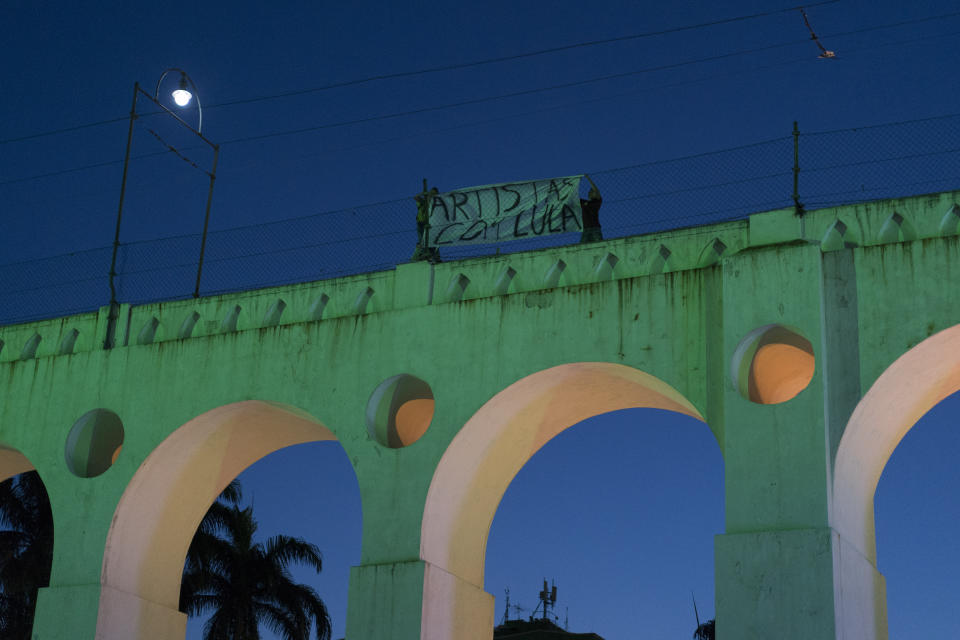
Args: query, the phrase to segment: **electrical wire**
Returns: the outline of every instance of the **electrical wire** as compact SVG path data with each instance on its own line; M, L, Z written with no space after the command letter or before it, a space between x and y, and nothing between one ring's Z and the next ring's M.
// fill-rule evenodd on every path
M406 197L332 211L323 212L252 225L244 225L215 231L216 234L246 230L277 225L285 225L295 221L382 207L407 202ZM761 145L788 140L788 136L744 145L668 159L597 171L590 171L591 175L595 175L645 167L658 166L735 151L753 148ZM804 173L855 166L860 166L960 152L960 147L940 151L906 154L875 159L804 169ZM703 185L653 194L645 194L631 198L623 198L612 202L622 202L661 195L674 195L711 188L783 176L790 173L785 172L714 184ZM838 133L863 129L928 122L959 117L960 113L939 116L899 121L861 127L833 130ZM18 267L34 263L104 250L109 247L100 247L23 261L0 264L0 269ZM123 246L133 246L196 236L198 234L184 234L180 235L127 243ZM363 240L400 234L402 231L389 231L367 236L351 237L347 240ZM218 259L227 260L268 254L274 252L261 252L253 254L244 254ZM344 239L336 241L307 245L302 248L340 244ZM810 194L814 197L820 194Z
M394 113L381 115L277 132L235 138L220 142L221 146L318 131L322 130L403 117L481 103L556 90L630 76L676 68L699 63L755 53L762 51L806 42L806 39L757 48L737 51L703 58L603 76L572 82L497 95ZM57 176L92 169L121 164L122 160L114 160L45 173L0 181L0 186ZM162 155L168 151L134 155L130 160L137 160Z
M397 78L472 67L557 52L576 48L593 46L615 42L661 35L783 13L816 6L838 2L840 0L826 0L828 1L704 23L674 28L662 31L650 32L568 45L514 55L488 59L466 63L379 75L311 88L217 103L207 107L214 108L301 95L380 80ZM960 16L960 12L950 12L943 14L912 19L849 31L827 34L825 38L834 38L909 25ZM807 43L809 38L780 45Z
M67 133L103 125L110 124L127 120L130 116L123 116L115 118L58 129L5 139L0 139L0 144L5 144L30 140L43 137Z
M880 127L884 127L937 121L959 117L960 113L949 114L902 121L891 122L869 125L837 129L825 130L803 133L804 136L819 136L840 133L864 131Z
M217 103L209 108L243 104L302 95L378 81L467 68L533 57L576 49L670 34L764 17L795 11L806 8L835 3L840 0L825 0L817 3L774 10L661 30L571 44L517 54L485 59L471 62L430 67L416 70L377 75L300 90Z
M892 184L886 183L882 186L826 193L814 193L808 196L806 204L823 208L834 206L864 202L866 197L875 198L879 196L867 196L867 194L888 190L892 187L905 187L940 184L948 180L948 178L939 178L941 179L926 180ZM815 198L823 198L832 196L853 194L858 193L863 194L861 198L843 199L818 200ZM809 201L808 198L814 198Z
M555 90L596 82L663 70L726 58L806 43L808 39L803 39L691 60L572 82L494 96L488 96L466 101L406 111L320 125L297 129L237 138L225 141L224 145L241 143L316 131L396 118L423 113ZM944 14L880 25L849 31L830 34L824 37L837 38L951 17L960 16L960 11ZM123 161L114 160L45 173L0 181L0 186L19 183L119 164ZM163 152L134 155L131 160L142 159L164 154ZM912 42L924 39L913 39L896 43L885 43L876 46L881 47ZM708 80L716 76L704 79L673 84L664 86L673 86ZM126 118L121 118L102 122L115 122ZM861 48L856 51L866 50L870 48Z
M412 139L419 139L425 136L485 125L510 119L612 100L628 96L684 86L768 70L786 66L810 62L809 55L797 59L720 74L715 74L698 78L643 87L623 92L518 112L510 113L492 118L471 121L447 127L430 129L352 145L327 149L323 152L316 152L298 155L301 158L313 157L324 153L338 153ZM960 35L960 31L928 37L885 42L881 44L852 50L845 50L845 57L853 53L920 42L928 43L932 40ZM261 165L249 163L240 167L241 169ZM820 134L822 132L803 132L805 136ZM232 170L237 171L237 166L232 164ZM596 171L586 171L592 175Z
M598 40L466 63L372 76L318 87L231 101L209 105L209 109L300 95L380 80L411 76L470 67L541 55L572 49L673 33L773 15L840 1L826 0L821 2L692 25L688 25L664 30ZM392 114L299 130L237 139L227 142L237 142L291 134L390 118L477 103L469 101L445 106ZM850 31L828 34L823 37L834 38L959 16L960 12L951 12L944 14L902 21ZM0 139L0 144L18 142L71 132L126 120L126 116L7 139ZM758 52L772 48L787 46L808 41L804 39L781 44L708 58L627 73L622 75L632 75L732 56ZM2 185L105 166L113 163L99 163L51 173L0 182ZM524 92L479 100L485 101L520 95ZM575 84L541 88L545 91L576 85ZM588 81L598 81L620 76L618 74L607 78L599 78ZM148 113L143 116L156 115Z
M511 98L576 87L616 79L677 68L694 64L719 60L737 56L751 54L800 43L807 40L801 40L726 53L713 56L612 74L530 89L433 106L339 122L236 138L223 141L220 145L227 145L311 132L420 114Z
M451 103L339 122L242 137L226 140L221 144L226 145L311 132L408 116L522 96L575 87L594 83L660 71L767 51L807 43L807 38L730 52L722 54L613 74L595 77L577 81L552 85ZM950 17L960 16L960 11L951 13L831 34L824 37L837 38ZM879 46L889 46L888 42Z
M797 59L720 74L714 74L704 77L650 86L598 97L501 115L497 117L471 121L447 127L430 129L352 145L326 149L322 152L299 154L299 158L315 157L324 153L336 153L377 146L410 139L418 139L426 136L504 121L505 120L616 99L637 94L711 81L720 78L726 78L798 64L810 62L809 55ZM934 40L960 35L960 30L934 36L884 42L880 44L844 51L846 58L850 54L882 48L918 43L928 43ZM232 164L230 169L234 172L255 166L259 167L261 163L248 163L241 165ZM831 38L854 33L862 33L865 29L843 34L832 34ZM804 136L817 135L821 132L804 132ZM805 43L804 39L793 44ZM876 26L866 30L877 30ZM586 171L592 175L596 171Z
M461 63L383 74L379 74L310 88L233 100L207 105L206 109L211 109L303 95L378 81L468 68L533 57L581 48L671 34L791 12L801 9L836 3L841 0L824 0L816 3L739 16L660 30L565 45L527 52ZM0 144L6 144L66 133L126 120L127 116L115 118L22 136L4 139L0 139Z
M492 96L487 96L464 101L381 115L277 132L235 138L221 142L221 146L317 131L414 115L515 97L551 91L614 79L665 70L742 55L746 55L806 42L805 39L778 44L726 53L708 57L615 74L610 74L578 81L531 89ZM113 160L56 171L0 181L0 186L19 183L114 165L121 164L122 160ZM166 151L134 155L130 160L136 160L163 155Z
M806 136L831 134L836 133L853 132L884 127L898 126L919 123L938 121L959 117L960 113L954 113L945 115L883 123L865 126L814 132L803 134ZM867 161L833 165L830 167L821 167L803 170L809 172L846 167L873 164L898 160L906 160L910 159L960 151L960 149L952 149L944 151L902 155ZM644 166L658 165L685 159L721 153L734 150L787 139L787 137L736 147L698 154L666 160L657 161L613 169L606 170L606 172L610 172ZM292 220L313 217L317 215L328 215L358 209L362 207L356 207L354 208L341 210L340 212L327 212L269 223L257 225L249 225L241 227L235 227L234 230L239 230L265 226L267 224L274 225L287 223ZM17 263L11 263L4 265L0 265L0 268L5 267L13 267L30 262L36 262L42 260L48 260L73 255L81 252L72 252L67 254ZM218 259L221 260L234 260L268 254L273 252L261 252L258 254L243 254ZM720 210L716 212L710 212L677 218L671 218L672 221L704 217L727 210ZM701 189L716 185L707 185L707 187L701 186L678 190L668 193L684 193L690 191L703 190ZM638 228L645 225L653 224L660 221L646 221L641 225L636 225L629 227L613 227L612 230L627 228ZM37 289L48 288L66 285L62 282L37 287ZM834 194L814 194L809 195L808 198L821 198L828 197ZM387 232L368 237L375 237L392 235L396 235L403 232ZM280 251L292 251L298 249L307 248L321 245L308 245L305 247L299 247L284 249ZM401 200L393 200L376 204L391 204L405 201L406 199ZM901 186L901 183L895 184L885 184L883 188L888 189L891 187ZM362 237L350 238L347 240L359 240L368 239L367 235ZM937 183L942 182L942 180L929 180L922 183ZM611 204L638 198L628 198L624 200L610 201ZM104 166L104 164L118 164L120 161L109 163L101 163L94 166ZM877 46L891 46L898 43L885 43ZM99 278L90 278L72 282L81 282L89 280L94 280ZM138 273L146 270L132 271L125 274ZM847 192L836 192L837 195L856 192ZM322 244L338 244L343 241L338 241L334 243L319 243ZM905 186L921 183L913 183L902 183ZM166 151L147 155L161 155ZM602 174L603 172L597 171L590 174ZM125 243L126 247L135 243ZM813 200L811 202L823 202L820 200ZM183 237L197 234L185 234ZM851 200L851 202L863 201L862 200ZM167 240L170 238L161 238L160 240ZM366 206L376 206L374 205L363 205ZM156 242L154 241L143 241L146 242ZM193 266L191 265L180 265L183 266ZM362 270L362 266L357 268ZM736 210L742 209L737 207ZM641 198L646 196L638 196ZM356 271L352 269L348 271Z
M597 82L669 69L742 55L746 55L807 42L803 39L691 60L566 83L493 96L488 96L470 100L406 111L283 131L231 139L221 143L227 145L298 134L389 119L509 98L572 87ZM830 34L824 37L836 38L842 37L951 17L960 16L960 11L944 14L880 25L849 31ZM114 160L24 177L0 181L0 186L62 175L70 173L120 164L120 160ZM120 121L127 118L119 118L57 131L64 131ZM148 154L141 154L130 158L134 160L161 155L163 152ZM888 46L896 43L885 43L878 46Z
M803 173L810 173L848 167L863 166L895 161L908 160L929 157L951 153L956 153L960 152L960 147L951 148L935 151L887 157L846 163L842 163L826 166L808 168L804 168Z
M233 139L221 144L233 144L351 125L399 117L517 96L526 94L552 90L630 75L634 75L699 63L729 57L748 54L770 49L805 43L805 39L704 58L590 79L561 85L556 85L496 96L490 96L462 102L347 121L332 123L311 127ZM59 176L71 173L122 164L122 160L112 160L50 172L0 181L0 186ZM885 25L852 31L832 34L828 37L840 37L899 26L906 23L896 23L892 25ZM560 108L604 100L610 97L593 99L545 109L534 110L520 115L525 115ZM710 80L720 76L715 75L705 78L662 85L653 89L666 88ZM138 160L163 155L166 151L134 155L130 160ZM876 47L891 46L930 39L921 38L881 44ZM763 69L806 61L806 58L777 65L769 65ZM943 15L905 22L911 23L944 17ZM818 135L832 132L833 130L806 133L803 135ZM482 121L479 124L501 120L514 116L505 117ZM468 125L457 125L440 131L454 130ZM352 147L357 148L379 143L371 143ZM960 15L960 12L954 12L945 16ZM954 113L940 118L956 117ZM855 50L859 51L871 49L868 47ZM613 97L618 97L629 94L622 93ZM397 140L404 138L394 138L386 142ZM869 126L885 126L889 123L883 124ZM957 35L951 33L945 36Z
M123 160L113 160L103 162L80 166L47 173L0 181L0 186L13 184L57 176L104 167L123 164ZM143 159L168 154L168 150L161 151L131 156L131 160Z

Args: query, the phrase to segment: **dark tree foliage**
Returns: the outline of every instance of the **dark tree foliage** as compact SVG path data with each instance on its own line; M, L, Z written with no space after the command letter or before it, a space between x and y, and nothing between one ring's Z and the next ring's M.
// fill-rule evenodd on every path
M715 640L715 620L711 619L699 625L693 635L694 640Z
M49 585L53 548L53 518L47 494L37 471L29 471L0 482L0 637L9 640L30 640L38 589Z
M203 629L205 640L260 640L260 626L265 626L285 640L309 640L313 628L316 640L329 640L331 629L327 608L313 588L293 582L287 567L293 563L302 563L312 567L319 573L322 568L321 555L317 547L298 538L280 535L272 537L264 543L253 541L257 526L250 507L241 509L237 506L241 497L239 485L231 484L205 516L189 549L181 589L180 608L189 615L212 614Z
M220 539L217 534L227 526L231 508L239 506L242 499L242 487L235 478L223 491L204 516L188 548L182 580L179 606L180 610L189 613L188 609L198 591L199 585L195 583L209 568L209 562L213 558Z

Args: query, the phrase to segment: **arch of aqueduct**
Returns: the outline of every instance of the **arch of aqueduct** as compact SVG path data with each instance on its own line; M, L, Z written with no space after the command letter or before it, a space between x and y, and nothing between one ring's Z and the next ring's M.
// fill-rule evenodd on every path
M363 513L362 560L351 573L347 637L353 640L490 638L494 598L482 590L486 538L498 502L517 471L548 439L589 416L629 407L656 407L695 416L711 429L725 458L726 529L715 541L717 634L723 638L886 639L885 585L876 565L872 500L881 472L900 439L926 411L960 387L960 299L951 283L960 282L960 191L819 210L798 219L789 209L757 214L746 220L545 250L439 264L411 263L389 271L193 300L121 307L114 347L104 348L108 310L0 328L0 479L36 467L46 484L54 513L56 539L51 585L40 592L35 639L181 640L187 619L176 610L183 559L193 532L209 505L232 478L261 457L292 443L336 439L348 454L359 482Z

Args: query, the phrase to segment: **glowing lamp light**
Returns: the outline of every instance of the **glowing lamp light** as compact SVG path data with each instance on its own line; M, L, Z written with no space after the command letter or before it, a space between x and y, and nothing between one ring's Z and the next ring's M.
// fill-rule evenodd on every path
M184 89L177 89L172 92L172 96L176 104L181 107L187 106L192 98L192 94L188 90Z
M187 88L187 82L185 74L181 74L181 77L178 88L172 92L172 96L176 104L181 107L184 107L188 105L192 97L191 93Z

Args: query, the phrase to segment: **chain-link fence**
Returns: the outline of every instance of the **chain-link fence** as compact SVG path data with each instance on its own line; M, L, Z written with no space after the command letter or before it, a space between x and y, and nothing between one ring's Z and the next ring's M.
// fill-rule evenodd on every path
M960 114L861 128L816 132L800 136L800 197L808 208L820 208L842 204L936 192L955 189L960 185Z
M590 173L604 196L600 215L604 237L610 238L740 219L752 213L794 205L794 167L799 166L799 199L807 210L843 204L949 190L960 187L960 113L947 116L843 130L808 132L718 151ZM405 199L209 233L200 292L205 295L322 279L386 269L409 260L416 244L413 199ZM0 266L0 324L10 324L97 309L109 302L108 274L112 249L108 247ZM134 304L190 297L194 290L201 237L197 234L120 245L116 270L117 300ZM506 243L442 249L445 260L576 243L578 234L565 234ZM800 160L794 163L795 144Z

